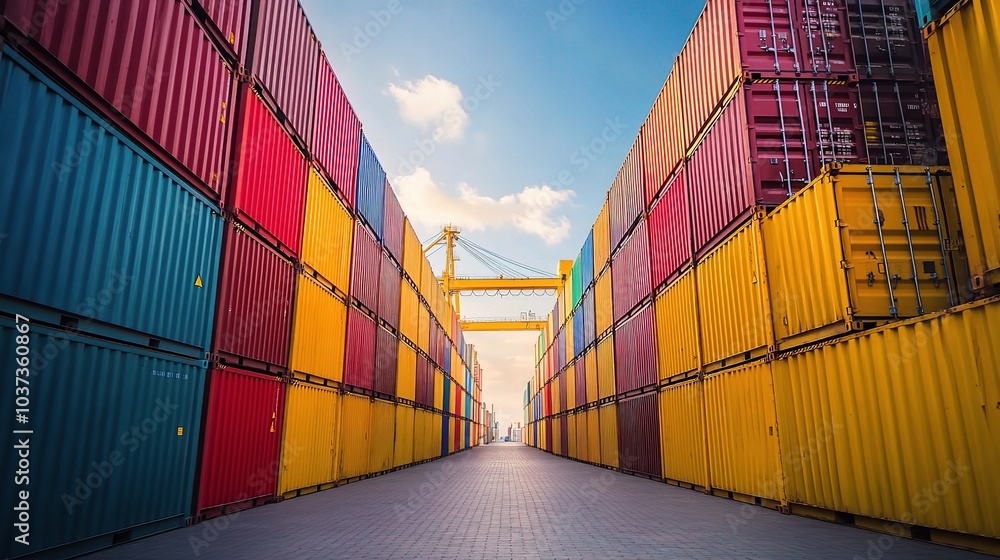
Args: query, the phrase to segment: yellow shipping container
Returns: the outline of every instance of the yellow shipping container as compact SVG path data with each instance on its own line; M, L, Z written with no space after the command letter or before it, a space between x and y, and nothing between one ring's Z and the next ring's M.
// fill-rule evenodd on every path
M616 468L619 466L618 455L617 405L615 402L604 405L598 408L599 414L600 438L600 463L604 465Z
M703 382L696 380L666 387L659 393L662 473L665 480L688 483L701 489L708 488L708 481Z
M418 342L420 310L421 306L418 294L413 289L411 285L404 279L401 282L400 296L399 327L399 332L406 338L415 344Z
M282 440L281 468L278 483L278 495L294 495L296 490L314 488L327 484L334 484L338 479L338 443L341 397L335 390L309 383L295 382L288 386L286 392Z
M609 268L596 280L595 287L595 317L596 331L598 335L602 334L612 327L613 323L612 290L612 278L611 269Z
M343 380L343 375L347 308L345 303L314 278L301 271L297 276L297 286L293 316L292 339L290 355L290 367L296 377L307 379L312 376L339 382Z
M408 405L400 404L396 406L395 414L393 466L398 468L403 466L408 465L414 461L414 451L415 409Z
M415 399L415 377L417 357L416 351L403 341L399 341L398 352L396 389L396 393L399 398L406 399L412 401Z
M370 439L369 435L372 405L370 397L348 393L343 395L341 421L340 440L340 463L339 476L341 480L349 479L369 474L370 444Z
M614 334L610 334L597 344L596 348L597 362L598 394L599 400L612 396L616 394L615 375L614 338Z
M695 273L702 348L702 361L707 371L751 360L766 355L773 339L761 234L761 220L764 213L759 213L699 261Z
M863 328L866 324L916 316L944 309L970 297L959 293L952 253L945 248L958 246L959 231L949 232L944 210L945 193L952 193L951 178L946 168L875 166L832 164L815 180L767 216L762 225L773 324L778 350L790 349Z
M416 285L420 286L420 276L422 271L424 258L421 242L408 218L404 219L403 256L403 270L411 279Z
M416 340L414 341L418 348L426 353L429 353L429 349L430 325L431 317L427 308L422 305L418 305L418 332Z
M434 368L433 375L434 401L433 405L436 410L441 411L445 411L445 405L443 397L443 393L444 375L440 369Z
M377 473L389 470L393 467L396 417L396 405L392 402L375 399L372 404L369 434L370 445L369 468L369 473Z
M584 460L594 463L601 463L601 436L599 420L599 413L597 408L591 408L586 411L586 420L587 454Z
M1000 458L1000 342L995 330L1000 323L1000 297L918 319L913 319L842 339L835 343L785 357L774 364L774 383L781 436L781 451L789 502L905 523L996 538L1000 537L1000 479L996 475Z
M574 412L567 415L566 425L567 427L567 446L566 455L571 458L577 458L577 429L576 422L577 416Z
M426 258L422 257L420 281L418 285L421 295L430 303L439 290L438 282L430 263Z
M302 242L301 261L307 267L317 272L344 297L349 293L350 270L353 242L354 222L352 216L315 167L310 167Z
M594 235L594 269L595 273L599 273L610 260L610 236L609 207L606 198L605 202L600 211L593 227Z
M654 303L659 371L659 379L663 381L672 377L698 370L700 366L698 324L695 274L694 270L688 270L657 296Z
M587 403L597 402L599 391L598 380L597 357L596 349L592 347L587 353L584 358L585 363L586 391Z
M588 436L587 413L581 410L576 413L576 459L583 461L588 460Z
M565 327L565 356L567 361L572 360L576 355L576 351L574 341L572 313L567 319Z
M951 167L954 174L964 237L975 289L1000 284L1000 109L996 106L1000 95L1000 76L996 73L1000 65L1000 5L994 0L961 0L959 8L951 10L940 22L930 27L927 40Z
M711 487L750 496L756 496L785 504L784 480L779 457L779 429L776 419L771 364L762 360L705 377L704 384L708 456Z
M414 444L414 461L424 461L432 456L428 453L431 428L430 424L433 416L431 412L421 409L416 409L414 416L414 430L413 434Z

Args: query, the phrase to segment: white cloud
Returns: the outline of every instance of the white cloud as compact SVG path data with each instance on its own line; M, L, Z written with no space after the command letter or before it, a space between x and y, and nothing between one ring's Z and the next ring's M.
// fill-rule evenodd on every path
M416 82L406 81L390 84L388 92L398 104L401 117L407 122L429 129L433 129L433 138L438 141L462 139L468 120L468 115L462 104L463 95L459 86L447 80L428 75Z
M412 174L398 177L392 181L404 211L411 220L429 228L435 228L451 223L471 231L512 227L522 232L538 236L549 245L554 245L566 239L570 230L570 221L565 215L555 215L557 208L562 204L569 201L575 194L572 190L556 190L546 185L525 187L520 193L506 195L498 199L483 195L467 184L459 184L457 196L448 193L435 184L428 170L418 166Z

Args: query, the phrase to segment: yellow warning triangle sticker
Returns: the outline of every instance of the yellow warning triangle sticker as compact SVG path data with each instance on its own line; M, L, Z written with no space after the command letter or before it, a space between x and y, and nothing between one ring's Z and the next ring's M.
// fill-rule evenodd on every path
M203 287L203 283L202 279L200 275L197 275L196 279L194 283L195 286L201 288Z

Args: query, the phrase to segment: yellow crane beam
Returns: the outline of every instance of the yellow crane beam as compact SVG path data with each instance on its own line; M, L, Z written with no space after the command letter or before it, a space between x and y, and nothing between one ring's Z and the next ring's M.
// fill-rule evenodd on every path
M562 278L451 278L450 283L451 291L488 290L554 290L559 289L563 282Z
M490 332L513 331L536 331L541 330L546 326L546 321L540 321L536 320L532 321L517 320L503 321L476 321L472 320L468 321L460 321L461 327L464 332Z

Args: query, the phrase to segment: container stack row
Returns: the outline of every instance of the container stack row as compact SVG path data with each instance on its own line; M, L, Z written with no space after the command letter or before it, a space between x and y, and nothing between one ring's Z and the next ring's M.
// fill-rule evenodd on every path
M5 527L6 557L61 556L86 552L160 531L436 458L477 445L483 433L481 369L415 235L300 5L294 0L129 2L103 0L79 4L4 3L0 47L0 114L13 141L0 153L3 231L0 256L10 269L0 282L0 326L4 361L24 363L2 408L26 430L37 458L30 478L2 490L8 502L27 491L33 522L29 546L17 543L17 527ZM3 462L14 467L23 456L8 448Z
M894 520L936 540L967 539L977 547L1000 536L991 503L1000 495L992 486L964 478L950 503L914 515L909 498L941 478L958 456L976 472L989 472L991 458L954 449L948 440L976 450L996 446L975 398L982 378L996 396L999 346L985 326L998 311L992 232L1000 231L997 182L987 163L996 159L995 112L988 102L996 80L972 81L969 66L985 74L998 57L990 3L967 0L928 30L928 52L910 2L741 2L709 0L614 183L538 341L535 373L524 392L526 443L557 454L722 495L738 496L806 515ZM875 441L898 441L868 472L856 451ZM864 102L865 91L891 91L895 114ZM893 469L917 463L928 467L904 483L892 478ZM872 479L893 497L875 503L863 481ZM939 120L932 78L937 78L944 120ZM935 443L925 445L924 433L945 425ZM978 513L962 519L945 514L952 507ZM895 94L914 89L917 109ZM969 103L953 103L948 96L967 89ZM951 152L953 167L939 166Z

